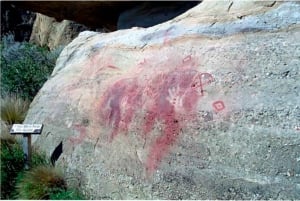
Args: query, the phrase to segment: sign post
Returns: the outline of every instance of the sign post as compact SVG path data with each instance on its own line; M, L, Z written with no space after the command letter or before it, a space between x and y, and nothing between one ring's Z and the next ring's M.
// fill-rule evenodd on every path
M43 128L43 124L13 124L13 125L10 131L10 134L22 134L23 136L23 143L24 161L24 167L27 171L28 170L30 166L31 156L31 134L41 134Z

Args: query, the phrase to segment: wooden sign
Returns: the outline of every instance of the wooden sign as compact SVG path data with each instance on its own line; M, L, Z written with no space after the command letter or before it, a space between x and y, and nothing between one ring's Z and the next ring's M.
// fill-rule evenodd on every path
M30 167L31 155L31 134L41 134L43 128L43 124L13 124L12 128L10 130L10 134L22 134L23 136L23 143L24 161L24 167L27 171Z
M43 124L13 124L13 125L10 131L10 134L41 134L43 128Z

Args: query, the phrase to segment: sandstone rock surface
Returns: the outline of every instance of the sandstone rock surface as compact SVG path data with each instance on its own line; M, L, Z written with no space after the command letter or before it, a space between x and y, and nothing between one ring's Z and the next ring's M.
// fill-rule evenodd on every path
M56 48L60 46L64 46L71 42L74 38L78 36L79 33L85 30L89 29L85 26L69 20L63 20L62 22L58 22L54 19L56 18L49 17L45 15L37 13L37 14L33 27L30 39L30 42L32 42L37 44L41 46L46 46L52 49Z
M45 127L42 135L33 140L35 146L50 155L59 143L63 142L63 152L56 164L65 170L70 185L78 185L90 199L300 199L300 107L299 103L300 73L300 4L295 2L205 1L199 5L173 20L147 29L137 28L104 34L86 31L82 33L64 49L59 58L52 75L34 99L25 122L30 123L43 123Z

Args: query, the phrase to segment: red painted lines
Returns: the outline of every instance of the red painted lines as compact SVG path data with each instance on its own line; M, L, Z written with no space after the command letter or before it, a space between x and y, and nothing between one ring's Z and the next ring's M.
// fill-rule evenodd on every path
M222 110L225 109L225 105L224 105L223 101L216 101L213 103L213 107L217 112Z
M136 78L124 79L117 81L107 89L100 105L101 116L106 125L111 128L111 141L120 133L126 134L129 126L138 111L146 111L142 128L142 135L146 136L150 133L154 126L155 122L160 122L163 126L161 135L155 139L150 148L148 158L146 162L146 168L149 173L153 172L157 167L163 158L167 155L170 148L176 141L179 135L181 128L185 126L183 122L177 121L181 116L192 113L195 109L199 100L203 94L201 91L203 87L208 84L213 80L211 75L207 73L200 73L195 70L188 69L186 70L176 70L165 73L162 75L160 74L146 82L140 81Z
M181 61L184 63L191 60L191 58L192 60L191 55L187 56Z
M145 58L144 57L143 61L141 61L137 64L140 65L145 65L147 62Z
M170 40L169 36L170 34L169 35L169 30L165 32L164 35L163 45L168 45L168 44Z
M119 70L119 68L115 66L110 64L110 65L107 66L107 68L116 69L114 70Z
M141 94L139 91L139 87L135 79L122 79L113 84L112 87L107 90L104 95L104 99L100 106L104 109L101 109L102 113L103 120L107 123L107 126L112 127L111 140L120 132L128 130L128 126L131 122L136 110L140 107L140 102Z
M135 128L141 130L140 135L146 137L150 135L152 130L156 123L162 124L162 130L159 136L155 138L149 148L148 157L145 162L146 171L150 174L157 169L160 163L167 155L170 149L178 139L181 129L186 126L186 123L195 118L194 113L200 100L204 95L204 88L215 80L212 75L208 73L202 73L193 69L194 65L193 58L189 55L182 60L182 65L175 68L170 68L170 71L165 71L161 73L156 72L156 76L147 76L147 79L139 79L138 72L132 75L131 78L121 79L117 81L106 89L101 99L98 110L100 113L100 118L111 131L109 140L113 140L119 133L126 134L131 124L137 116L144 112L143 121L141 128ZM137 65L147 65L142 69L144 74L155 74L156 66L148 64L145 60ZM218 111L225 109L223 101L217 101L212 106ZM184 121L181 120L184 115Z
M78 144L82 143L87 136L86 128L82 125L76 124L74 126L75 130L79 132L79 136L77 137L70 137L69 139L72 144Z

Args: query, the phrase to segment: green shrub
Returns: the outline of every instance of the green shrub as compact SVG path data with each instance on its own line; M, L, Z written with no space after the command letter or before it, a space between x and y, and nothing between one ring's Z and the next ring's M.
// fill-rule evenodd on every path
M24 170L24 156L20 140L21 139L14 135L10 135L9 130L9 126L1 121L0 145L1 161L1 199L46 199L69 200L83 200L84 198L80 192L74 189L67 189L63 176L63 174L53 167L49 159L47 159L46 154L37 150L32 148L31 168L28 172Z
M6 96L6 97L1 99L1 120L5 122L6 124L11 125L15 123L21 123L24 121L27 111L29 108L30 103L28 100L24 100L20 98L15 95L10 95L12 96Z
M9 129L5 124L1 124L0 147L1 158L0 163L1 161L1 199L10 199L14 198L15 190L15 186L18 182L24 175L24 157L23 150L21 144L21 138L17 138L17 136L11 135L8 130ZM42 165L49 165L51 161L46 159L45 153L41 153L33 148L32 152L31 167L36 167Z
M45 48L37 46L27 42L15 42L12 35L8 35L3 37L0 45L1 55L1 95L2 97L10 93L14 93L19 94L23 99L27 98L32 100L47 79L50 75L55 65L56 60L62 49L62 47L52 51L49 51Z
M57 191L50 194L50 199L53 200L83 200L85 199L83 195L77 190L73 189L63 190L61 189Z
M38 151L40 150L36 150L33 146L32 151L30 167L32 168L40 166L50 166L51 163L50 160L48 160L45 153L43 152Z
M85 200L84 196L76 189L68 189L65 182L63 175L59 170L52 166L48 165L37 166L33 168L28 171L24 171L19 173L17 181L16 190L14 193L14 199L39 199L62 200Z
M23 176L18 183L16 189L18 197L18 199L49 199L51 194L55 194L55 192L59 192L66 189L66 185L63 176L63 174L53 167L49 166L41 166L33 168L30 170L25 172Z
M1 130L1 139L0 137L1 150L1 199L10 199L12 193L16 182L16 178L18 174L23 168L24 161L22 148L15 138L11 137L8 133L9 132L2 129Z

